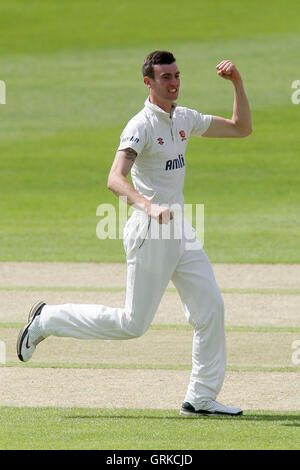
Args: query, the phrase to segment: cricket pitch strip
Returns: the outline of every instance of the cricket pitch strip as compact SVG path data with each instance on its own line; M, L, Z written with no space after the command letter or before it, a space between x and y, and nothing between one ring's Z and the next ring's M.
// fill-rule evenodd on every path
M122 306L125 299L126 265L115 263L60 263L0 262L1 309L0 314L0 340L5 346L5 359L0 366L0 390L2 406L45 406L118 408L179 409L184 397L190 374L192 330L186 322L178 295L171 282L164 295L150 330L140 338L128 341L90 341L50 337L39 345L33 359L27 364L19 363L15 351L16 338L20 327L26 320L28 310L33 302L42 299L49 303L98 303L114 306ZM213 268L224 298L228 367L223 387L217 399L227 405L239 406L246 410L300 410L300 354L293 347L300 339L299 313L300 309L300 265L270 265L214 264Z

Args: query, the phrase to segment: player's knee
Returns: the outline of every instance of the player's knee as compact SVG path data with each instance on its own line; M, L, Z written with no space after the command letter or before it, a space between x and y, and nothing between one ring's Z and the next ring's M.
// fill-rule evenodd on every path
M146 332L142 330L130 330L129 332L128 330L128 335L129 339L135 339L140 337Z
M123 314L122 319L122 326L123 330L127 332L128 339L132 339L140 337L149 329L151 322L153 316L147 315L148 312L144 310L140 311L135 309L129 310L131 309L126 309Z
M142 324L130 323L129 323L127 327L127 331L130 339L134 339L140 337L147 331L148 327Z

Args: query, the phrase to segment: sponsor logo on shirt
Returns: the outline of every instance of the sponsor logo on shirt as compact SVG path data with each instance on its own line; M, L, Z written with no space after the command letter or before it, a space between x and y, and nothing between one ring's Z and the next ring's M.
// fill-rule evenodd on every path
M168 160L166 163L165 170L172 170L176 169L181 168L184 166L185 166L185 162L183 154L179 154L178 156L179 157L172 160Z
M159 137L157 140L158 140L159 145L163 145L164 143L163 139Z
M127 137L122 138L122 143L125 142L133 142L137 143L141 140L140 139L133 136L129 137L130 136L125 136Z

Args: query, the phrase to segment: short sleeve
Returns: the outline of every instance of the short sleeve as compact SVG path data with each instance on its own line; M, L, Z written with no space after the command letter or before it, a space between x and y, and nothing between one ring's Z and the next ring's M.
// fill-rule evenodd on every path
M146 137L147 139L146 131L146 127L144 122L138 120L133 118L128 123L124 129L120 137L120 144L117 150L123 150L127 148L131 148L137 152L137 155L141 153L146 144Z
M199 136L206 132L206 131L209 127L211 123L212 117L212 115L204 114L197 112L199 111L193 110L189 110L190 117L191 121L191 131L190 135Z

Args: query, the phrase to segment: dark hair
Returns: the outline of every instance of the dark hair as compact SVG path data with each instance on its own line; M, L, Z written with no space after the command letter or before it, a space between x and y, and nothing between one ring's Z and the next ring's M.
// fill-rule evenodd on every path
M171 64L175 62L176 60L172 53L167 51L162 51L158 50L149 54L144 61L142 68L142 73L144 77L146 76L150 78L154 79L154 65Z

